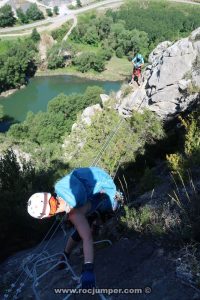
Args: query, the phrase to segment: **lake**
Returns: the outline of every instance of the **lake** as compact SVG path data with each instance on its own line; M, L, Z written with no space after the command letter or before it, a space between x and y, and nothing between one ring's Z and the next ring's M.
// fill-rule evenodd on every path
M122 82L103 81L91 80L68 75L63 75L61 76L46 76L36 77L30 80L30 81L26 88L20 90L6 98L0 98L0 104L3 105L4 113L17 121L21 121L25 120L27 112L30 111L36 113L39 111L46 111L48 102L59 94L63 93L67 95L74 93L84 93L87 87L96 85L102 87L107 94L112 91L116 91L120 89ZM7 123L5 123L0 125L0 131L2 132L6 131L9 127Z

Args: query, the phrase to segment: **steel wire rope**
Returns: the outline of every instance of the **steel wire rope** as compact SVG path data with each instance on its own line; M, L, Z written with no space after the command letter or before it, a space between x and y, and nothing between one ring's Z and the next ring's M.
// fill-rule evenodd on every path
M95 159L92 164L92 166L97 166L97 165L101 158L103 154L106 150L108 147L110 143L110 142L115 135L119 129L121 125L124 120L125 119L122 119L118 122L117 127L116 125L113 131L111 131L111 133L109 135L107 140L100 150L99 153Z
M114 128L111 132L107 138L105 142L101 148L99 152L95 158L92 164L92 166L96 166L101 158L103 154L109 146L110 142L115 135L119 129L121 125L124 120L125 119L121 119ZM56 228L56 229L52 234L50 238L46 244L43 249L43 251L46 249L55 233L59 227L59 226L63 220L64 216L63 217ZM42 244L47 237L49 233L53 227L57 220L55 220L55 221L48 232L47 233L39 245L36 249L38 249ZM22 271L16 282L14 284L16 285L21 276L24 272L24 270L22 270ZM28 275L27 275L24 281L25 283L28 278ZM33 259L33 258L29 261L31 262ZM35 248L34 251L32 252L35 252ZM21 267L22 269L22 266Z

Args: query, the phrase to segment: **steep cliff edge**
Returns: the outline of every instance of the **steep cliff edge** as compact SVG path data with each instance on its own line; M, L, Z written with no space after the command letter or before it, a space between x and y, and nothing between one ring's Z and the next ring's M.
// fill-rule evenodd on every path
M143 83L141 87L123 99L119 91L118 96L118 100L117 109L121 115L129 115L133 109L137 108L138 104L141 104L141 108L146 107L157 114L164 120L169 119L186 110L189 110L194 104L198 104L200 100L199 91L200 93L200 28L199 28L192 32L190 36L173 43L167 41L158 45L149 56L149 64L146 68L143 74Z

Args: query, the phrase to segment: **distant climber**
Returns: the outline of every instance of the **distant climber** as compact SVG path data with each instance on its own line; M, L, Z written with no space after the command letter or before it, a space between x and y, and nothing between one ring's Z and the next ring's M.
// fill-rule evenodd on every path
M92 232L90 227L91 225L91 220L87 220L95 213L103 214L115 211L119 205L118 199L119 197L119 192L117 192L115 184L109 174L107 174L104 170L97 167L88 167L86 168L78 168L73 171L59 180L54 186L55 194L52 194L45 192L36 193L31 196L28 201L28 213L35 218L41 219L53 216L58 213L63 212L67 213L69 219L75 227L74 231L68 239L63 255L68 259L73 247L82 239L83 243L84 261L81 278L82 288L91 288L95 287L95 278L93 262L94 258Z
M137 53L137 54L132 60L133 67L132 78L130 84L132 84L135 80L138 85L139 86L140 86L139 79L141 76L141 71L142 67L144 64L144 60L143 56L139 53Z

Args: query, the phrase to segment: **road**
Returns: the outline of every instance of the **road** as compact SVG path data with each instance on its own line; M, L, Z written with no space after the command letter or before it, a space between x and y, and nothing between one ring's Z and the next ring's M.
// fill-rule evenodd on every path
M89 10L104 6L109 4L112 6L113 3L121 3L124 1L122 0L105 0L107 1L103 1L86 6L79 9L73 10L69 10L69 9L63 14L56 17L50 18L48 18L44 20L35 22L31 24L28 24L16 27L12 27L0 29L0 37L7 36L18 36L30 34L33 28L37 27L38 32L40 32L54 29L55 28L60 26L67 21L72 19L74 20L76 15L80 14ZM17 33L19 30L20 32L21 33Z
M35 22L31 24L28 24L16 27L12 27L0 29L0 37L9 36L11 37L16 36L21 36L29 34L33 31L31 30L36 27L39 33L43 31L52 30L60 26L67 21L73 19L74 23L70 31L77 25L76 15L80 14L89 10L94 9L99 7L108 6L108 5L112 7L112 5L123 2L123 0L106 0L104 1L103 1L86 6L79 9L73 10L69 10L66 5L62 6L60 10L61 11L61 15L52 18L48 18L44 20ZM186 3L196 5L200 5L200 3L195 2L188 0L168 0L172 2ZM3 3L4 4L9 0L4 0L0 2L1 7ZM37 0L28 0L28 1L37 3L41 5ZM68 32L66 36L67 39L67 37L70 33Z

